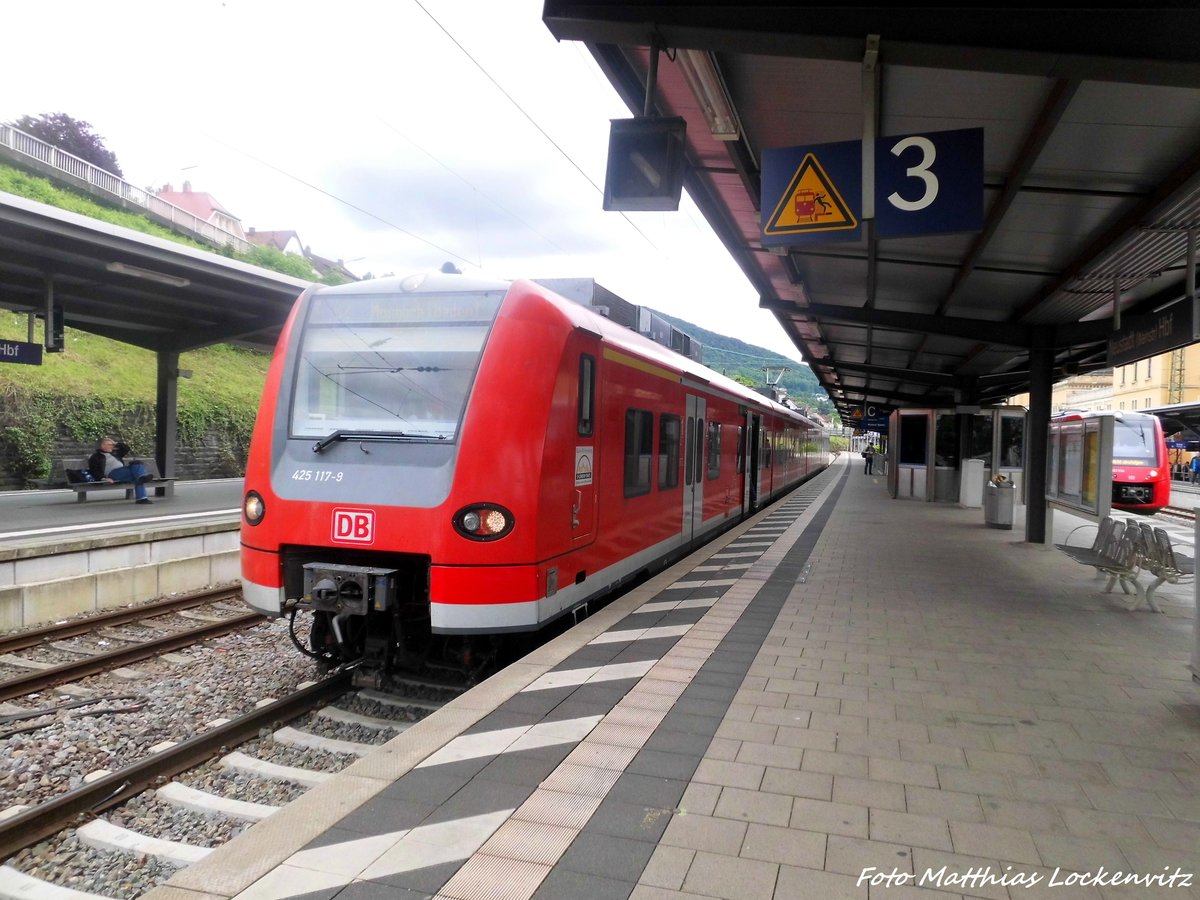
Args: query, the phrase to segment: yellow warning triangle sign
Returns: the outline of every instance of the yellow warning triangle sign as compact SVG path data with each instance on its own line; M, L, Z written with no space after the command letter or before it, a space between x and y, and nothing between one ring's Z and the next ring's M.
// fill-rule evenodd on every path
M812 152L806 154L764 229L764 235L789 235L855 229L859 223Z

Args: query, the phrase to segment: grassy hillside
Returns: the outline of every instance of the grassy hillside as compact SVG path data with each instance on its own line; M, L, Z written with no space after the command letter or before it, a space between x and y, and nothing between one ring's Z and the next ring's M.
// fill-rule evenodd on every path
M135 448L153 447L157 360L152 352L69 328L65 329L64 352L43 354L43 365L0 364L0 448L13 475L38 478L48 473L53 448L61 431L81 442L92 443L102 433L116 431ZM266 354L224 345L218 345L181 355L179 368L192 371L192 377L179 380L178 415L181 442L198 443L213 428L240 442L249 442L269 359ZM21 341L28 340L27 316L0 309L0 338ZM41 321L35 326L34 342L42 342Z

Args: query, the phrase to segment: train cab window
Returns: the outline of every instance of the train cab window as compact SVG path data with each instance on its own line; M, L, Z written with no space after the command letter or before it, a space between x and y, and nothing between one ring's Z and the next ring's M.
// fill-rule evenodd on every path
M503 291L426 294L400 292L371 281L317 290L310 298L299 341L291 406L290 436L321 439L343 432L387 435L415 442L438 442L456 439L487 338L504 296Z
M707 467L707 476L709 480L719 478L720 470L721 424L716 422L710 422L708 426Z
M577 432L579 436L592 436L594 427L595 367L595 358L584 353L580 359L577 410Z
M745 453L746 449L745 442L745 427L739 426L737 430L737 438L736 461L735 470L737 474L742 474L745 470Z
M629 409L626 413L624 483L624 496L630 497L649 493L651 486L651 476L653 433L653 414L648 411Z
M772 464L772 443L770 437L764 438L763 469L770 468Z
M681 428L681 418L673 415L663 415L660 419L658 465L658 489L667 489L677 487L679 483L679 463Z

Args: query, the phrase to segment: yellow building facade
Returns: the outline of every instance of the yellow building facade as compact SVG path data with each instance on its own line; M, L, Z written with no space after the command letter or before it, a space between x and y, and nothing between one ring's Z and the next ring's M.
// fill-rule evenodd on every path
M1052 409L1056 415L1068 410L1097 411L1143 411L1179 403L1200 403L1200 342L1163 354L1125 365L1065 379L1055 384L1052 391ZM1194 454L1184 450L1171 450L1170 455L1173 466L1185 467ZM1023 394L1011 399L1011 403L1029 408L1029 394Z
M1141 411L1174 404L1200 402L1200 343L1124 365L1068 378L1055 384L1052 393L1052 408L1055 414L1068 410L1099 411L1119 410ZM1028 393L1011 398L1010 403L1029 407Z

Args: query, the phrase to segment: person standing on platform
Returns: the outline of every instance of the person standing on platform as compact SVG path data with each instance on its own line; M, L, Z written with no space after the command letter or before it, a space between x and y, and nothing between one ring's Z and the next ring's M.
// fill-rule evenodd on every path
M1193 456L1189 464L1190 474L1190 483L1195 485L1199 479L1200 481L1200 453Z
M151 504L143 483L151 478L141 463L126 464L124 459L131 449L123 442L119 443L107 436L100 439L97 450L89 457L88 468L96 482L126 482L134 485L135 502L139 504Z
M865 460L865 474L869 475L872 474L873 465L873 461L875 454L875 447L869 443L862 453Z

